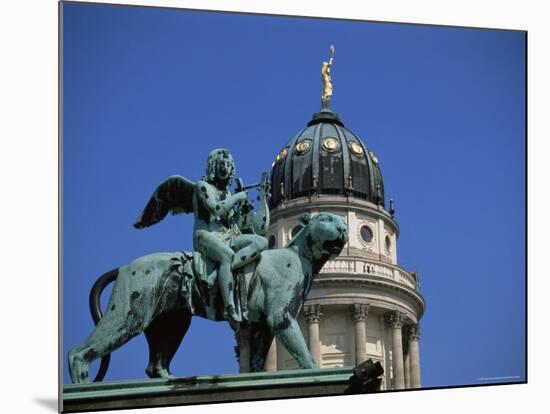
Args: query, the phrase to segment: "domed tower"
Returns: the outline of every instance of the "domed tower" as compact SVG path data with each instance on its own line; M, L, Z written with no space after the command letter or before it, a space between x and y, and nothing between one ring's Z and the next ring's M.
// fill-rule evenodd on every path
M393 217L393 200L386 211L385 191L379 161L371 150L328 106L333 86L322 71L323 81L322 109L315 114L305 127L287 142L276 156L271 173L271 221L268 236L270 247L281 247L287 244L300 227L299 216L303 213L314 215L320 212L328 212L340 215L348 223L349 241L339 257L326 263L316 278L298 320L315 361L321 368L330 367L355 366L369 358L381 362L385 370L382 389L420 388L419 323L425 308L425 302L418 288L418 274L406 271L398 265L397 254L398 225ZM283 370L296 368L297 364L284 348L273 342L266 365L266 370ZM332 65L332 56L327 65Z

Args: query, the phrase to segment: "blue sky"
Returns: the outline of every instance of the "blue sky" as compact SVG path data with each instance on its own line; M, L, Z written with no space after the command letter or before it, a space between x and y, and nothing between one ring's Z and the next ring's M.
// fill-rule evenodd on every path
M216 147L229 147L237 163L238 174L247 182L256 182L291 136L302 129L320 105L320 64L327 56L329 44L335 44L333 109L339 113L347 127L359 135L380 160L387 196L395 198L400 234L397 259L406 268L419 271L427 307L423 322L420 348L423 386L482 384L481 377L525 377L525 114L525 34L520 32L264 16L66 3L64 7L64 141L63 181L64 351L81 342L94 327L86 304L90 287L100 274L149 252L191 249L192 217L170 217L155 227L138 231L131 226L157 184L171 174L181 174L195 181L202 175L208 151ZM232 331L225 324L195 319L170 368L179 376L237 372ZM114 353L106 380L146 378L147 346L142 335ZM64 382L71 382L65 369Z

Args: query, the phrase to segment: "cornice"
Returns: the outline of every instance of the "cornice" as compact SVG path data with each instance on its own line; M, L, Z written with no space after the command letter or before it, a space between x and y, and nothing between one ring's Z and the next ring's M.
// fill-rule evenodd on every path
M348 276L344 277L325 273L315 277L312 285L321 287L324 285L334 286L353 285L377 286L385 289L394 290L411 298L416 303L419 310L417 317L420 320L425 311L426 304L422 295L418 292L406 286L399 284L387 279L371 275L365 275L361 278L352 276Z
M304 212L309 212L324 209L332 209L340 211L344 210L347 211L352 210L356 212L363 213L381 219L395 231L398 238L399 234L399 226L396 221L391 218L390 214L381 207L369 202L353 197L337 196L319 195L321 196L301 197L290 201L278 206L270 211L270 220L272 224L281 219L286 219L294 217Z

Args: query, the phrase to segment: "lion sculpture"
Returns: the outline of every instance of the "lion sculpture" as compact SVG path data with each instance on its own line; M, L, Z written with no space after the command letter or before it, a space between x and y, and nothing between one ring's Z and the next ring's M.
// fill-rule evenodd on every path
M189 327L193 315L215 320L224 320L221 312L211 312L221 300L218 295L212 295L204 280L197 277L197 261L192 253L177 252L153 254L141 257L130 263L108 272L100 277L92 289L90 300L96 328L83 343L70 350L68 356L71 379L75 383L89 383L89 366L96 358L103 358L100 372L95 380L101 380L107 370L109 354L143 331L149 345L149 362L145 372L152 378L172 378L169 365ZM241 300L246 302L247 314L251 337L250 371L263 371L268 351L275 336L303 369L316 368L296 319L312 286L314 275L318 274L325 262L337 256L347 242L347 226L340 216L327 213L321 213L311 217L305 213L300 219L304 226L284 248L262 251L258 260L240 275L239 289ZM102 317L98 299L106 285L114 280L115 284L105 313Z

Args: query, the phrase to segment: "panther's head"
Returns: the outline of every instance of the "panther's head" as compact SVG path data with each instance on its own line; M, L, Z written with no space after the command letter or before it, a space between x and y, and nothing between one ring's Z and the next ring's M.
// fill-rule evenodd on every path
M299 219L305 226L302 231L305 233L305 247L311 253L313 260L325 260L332 259L340 254L344 246L348 242L347 226L343 218L337 215L328 213L320 213L311 218L308 214L303 214Z

